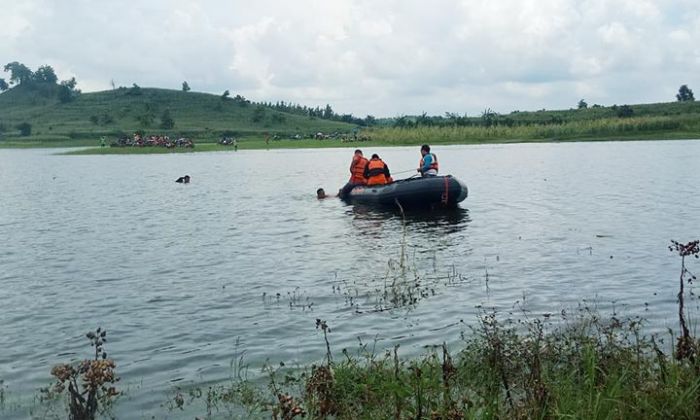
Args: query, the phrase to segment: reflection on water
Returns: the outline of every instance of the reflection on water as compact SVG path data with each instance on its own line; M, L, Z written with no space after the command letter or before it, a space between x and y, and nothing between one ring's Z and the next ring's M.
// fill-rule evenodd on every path
M469 210L462 207L433 209L414 209L402 213L399 208L374 208L370 206L356 204L349 207L345 212L347 216L352 216L353 224L356 228L355 233L361 236L367 235L379 238L383 229L394 229L398 232L402 231L404 222L407 230L419 235L426 241L432 241L438 239L445 239L446 236L463 231L467 228L471 220L469 216ZM438 248L444 249L438 242Z
M454 268L438 271L436 254L448 249L458 241L464 249L470 249L466 245L469 241L466 229L470 221L469 210L460 207L428 209L411 209L404 212L399 208L375 207L359 204L349 205L345 211L346 215L352 217L353 234L362 240L370 239L381 242L386 229L395 232L397 241L385 246L395 251L394 255L383 264L382 271L368 277L349 278L344 277L333 284L333 293L343 296L345 305L353 309L356 314L363 314L396 310L412 311L423 301L428 298L441 296L448 287L455 287L468 281L467 277ZM426 254L419 258L419 254Z
M333 293L343 297L345 306L351 309L357 314L402 310L407 314L415 310L423 300L434 297L438 299L452 287L458 287L474 280L456 270L455 264L446 270L439 270L437 266L437 252L441 249L422 250L423 256L418 256L416 247L404 243L399 248L397 257L388 259L383 271L367 277L344 277L340 280L336 279L332 287Z
M412 209L403 213L398 207L394 209L384 207L380 208L359 204L355 204L348 210L346 210L346 214L351 215L358 219L375 219L388 220L405 218L407 224L421 223L426 227L433 227L447 225L456 225L458 230L466 226L469 221L469 210L460 207L450 208L422 209Z

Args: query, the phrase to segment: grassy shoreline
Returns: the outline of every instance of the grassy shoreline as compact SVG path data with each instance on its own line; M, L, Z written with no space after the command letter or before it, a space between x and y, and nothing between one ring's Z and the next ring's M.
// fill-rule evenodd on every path
M681 337L674 334L645 334L645 320L638 316L625 317L615 312L605 316L584 303L575 310L536 315L523 310L520 315L507 315L485 310L478 318L478 323L462 332L460 343L450 348L443 343L428 347L419 357L404 356L399 344L384 350L375 349L376 343L359 343L358 347L337 349L329 324L319 319L315 320L320 337L318 345L326 354L322 360L301 366L291 366L269 360L261 366L250 366L245 359L245 349L234 349L228 381L174 385L162 395L151 398L161 401L158 417L196 418L351 419L428 419L432 420L565 418L646 419L670 418L696 419L700 408L700 341L690 336L689 353L681 350ZM56 368L70 369L71 364L58 364L50 372L59 379L41 390L32 400L21 400L0 382L0 414L43 413L44 418L63 418L74 409L69 408L65 380ZM105 381L106 389L117 385L116 394L98 393L100 404L94 418L112 418L122 401L132 399L131 392L150 392L113 381L121 363L107 358ZM262 373L249 380L248 373L258 370Z
M416 146L425 143L436 145L461 145L484 144L650 140L669 139L700 139L700 113L695 103L689 104L662 104L646 106L636 106L637 111L628 116L615 116L610 109L556 111L537 113L517 113L506 116L497 115L491 118L457 120L453 123L431 120L398 124L357 128L350 125L338 126L332 124L323 127L336 131L326 131L325 139L314 139L316 131L310 132L310 127L296 127L290 131L257 131L247 125L247 120L238 121L242 124L237 130L217 130L200 126L207 120L192 119L180 134L193 139L196 145L194 149L138 148L129 147L123 148L100 147L100 136L106 136L107 144L114 140L114 134L85 131L75 131L66 136L56 132L49 134L43 132L32 137L9 136L0 141L0 148L53 147L88 147L84 150L68 152L71 154L139 154L226 151L231 150L232 146L223 146L216 143L222 135L237 137L239 141L239 149L277 149L300 148ZM160 133L158 129L150 130ZM314 121L303 121L310 124Z
M171 411L196 409L210 417L227 413L242 413L251 418L334 418L338 419L375 418L460 420L464 419L601 418L621 419L694 418L700 407L700 365L696 358L680 358L677 352L668 352L662 338L645 336L642 331L643 320L639 317L624 319L615 314L605 318L589 308L582 308L574 315L563 314L558 327L548 315L517 321L503 320L494 313L485 313L457 352L450 352L445 345L437 345L418 358L401 357L398 345L378 355L365 344L355 352L342 349L342 358L334 361L331 351L330 328L321 320L316 321L323 333L327 354L324 361L301 369L286 367L282 364L263 366L268 384L250 381L239 374L248 367L238 358L233 380L226 384L201 388L176 388L168 406Z
M400 346L378 351L370 341L352 349L338 349L333 346L333 335L324 321L317 320L323 337L318 346L327 350L325 359L301 367L269 362L262 365L262 377L248 379L247 373L261 367L246 364L245 350L232 354L230 379L224 382L175 385L162 395L150 399L161 400L158 418L179 418L368 419L381 418L447 420L480 419L561 419L565 418L648 419L666 418L695 419L700 411L700 363L697 358L699 342L694 338L691 357L682 357L674 345L674 334L663 337L644 334L644 319L637 317L626 318L614 313L604 316L585 306L576 311L564 314L532 316L525 313L519 319L505 318L493 312L484 312L469 333L463 333L461 343L450 350L445 344L436 344L417 357L404 356ZM33 418L65 418L71 410L60 380L41 389L33 398L21 398L0 381L0 413L21 418L23 412ZM119 393L111 396L104 394L95 418L112 418L122 402L130 400L135 392L151 392L124 384L113 384L111 379L107 386L117 385ZM106 366L112 379L120 365L119 360ZM51 374L61 376L54 367Z
M667 132L637 133L626 135L568 137L538 138L475 138L453 139L437 139L428 137L417 139L391 138L393 139L360 141L322 140L309 139L295 140L287 139L266 141L261 138L241 139L238 150L297 149L335 148L390 147L418 146L424 143L428 143L432 145L479 145L502 144L551 143L633 141L700 140L700 132L692 132ZM83 148L62 153L66 155L116 155L149 154L188 153L225 151L234 152L234 147L221 145L214 142L198 142L194 148L176 148L170 149L159 147L100 147L99 142L91 140L81 140L79 141L37 142L20 142L0 143L0 149L59 148Z

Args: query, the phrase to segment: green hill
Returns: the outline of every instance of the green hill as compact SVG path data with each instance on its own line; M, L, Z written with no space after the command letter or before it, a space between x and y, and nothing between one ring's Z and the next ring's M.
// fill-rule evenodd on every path
M191 138L197 143L214 143L223 135L237 137L245 141L245 148L269 147L264 137L308 139L318 132L343 134L352 132L358 126L336 120L355 121L351 115L337 116L334 120L304 115L304 111L291 106L252 103L241 96L230 98L211 94L152 88L122 88L106 91L72 95L67 102L61 86L53 83L34 82L21 84L0 95L0 147L65 146L97 145L100 137L105 136L109 141L139 131L149 134L164 134L174 137L182 136ZM372 127L364 127L361 135L344 140L335 135L332 140L276 142L272 147L329 147L346 146L345 140L360 141L368 145L413 145L427 142L449 144L538 141L700 138L700 101L612 106L595 106L580 109L528 111L499 114L487 109L479 116L470 117L453 114L442 116L404 116L373 121ZM108 150L99 153L144 153L148 150ZM333 115L316 108L313 115ZM207 145L196 150L214 150L216 145ZM171 127L167 123L170 118L175 124Z
M240 98L224 98L212 94L152 88L121 88L113 90L80 94L72 101L63 104L59 99L58 85L33 84L18 86L0 94L0 143L40 143L44 145L67 145L94 144L99 137L106 136L111 139L140 130L148 134L167 134L171 136L184 136L192 138L197 142L210 142L218 140L222 135L231 135L239 137L263 137L267 133L284 137L298 135L305 137L317 132L330 133L334 132L348 133L356 126L346 123L281 112ZM162 117L167 110L175 125L169 129L162 128ZM31 134L23 136L19 126L24 123L31 124Z

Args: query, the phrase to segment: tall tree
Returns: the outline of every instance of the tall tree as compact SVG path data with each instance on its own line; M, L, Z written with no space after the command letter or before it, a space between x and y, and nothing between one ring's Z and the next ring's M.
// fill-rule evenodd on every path
M59 99L62 103L66 103L71 101L81 93L80 90L76 89L77 82L74 76L68 80L61 81L58 95Z
M329 119L330 119L334 116L334 112L329 104L327 104L323 112L323 114L322 118Z
M679 92L676 96L677 100L682 102L689 101L694 101L694 97L693 92L688 86L684 84L679 88Z
M131 89L130 87L126 93L128 95L138 96L142 95L142 92L140 86L135 83L133 83Z
M72 79L65 80L60 83L63 86L65 86L71 90L75 90L75 88L77 84L75 77L70 78Z
M393 126L395 127L402 128L407 126L408 124L408 120L406 116L402 115L403 116L396 117L394 120Z
M244 97L238 94L233 98L233 101L237 103L239 106L244 107L250 104L250 101L248 100Z
M428 116L426 112L424 112L416 118L416 121L417 125L426 126L433 126L432 122L431 117Z
M53 84L57 83L58 79L53 68L48 65L40 66L34 74L32 79L36 82L46 83Z
M587 101L586 103L584 99L581 99L578 103L578 109L587 109L588 107Z
M0 92L3 92L9 89L9 87L7 83L4 79L0 78Z
M33 72L25 65L16 61L7 64L3 67L5 72L10 72L10 80L9 78L11 84L24 83L32 80Z
M222 101L223 100L225 100L229 99L230 92L228 91L230 90L225 90L221 96Z
M187 92L190 91L190 87L187 81L183 81L182 86L182 90L183 92Z

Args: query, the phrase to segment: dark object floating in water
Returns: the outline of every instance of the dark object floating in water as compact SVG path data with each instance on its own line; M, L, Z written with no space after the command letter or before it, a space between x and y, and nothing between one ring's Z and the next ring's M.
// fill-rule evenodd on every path
M356 186L341 199L352 203L367 204L383 206L396 206L397 200L403 208L436 207L454 207L468 196L468 190L466 184L450 175L440 176L404 179L386 185L364 186Z
M188 175L183 176L185 177L180 177L174 182L181 183L189 183L190 181L190 176Z

